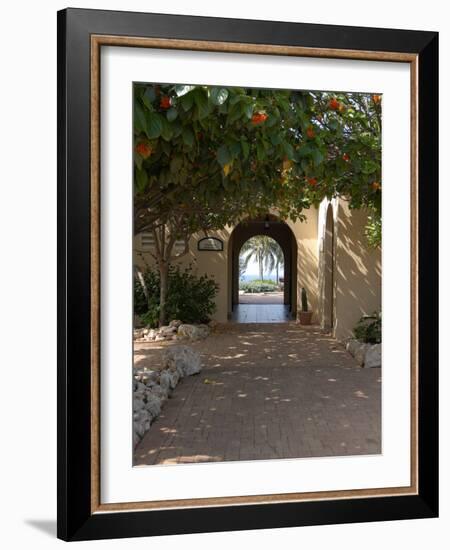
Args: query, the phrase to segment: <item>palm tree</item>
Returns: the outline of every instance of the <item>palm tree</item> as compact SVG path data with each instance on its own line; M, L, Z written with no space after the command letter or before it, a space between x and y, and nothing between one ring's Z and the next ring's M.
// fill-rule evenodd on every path
M275 268L276 274L276 280L277 286L279 283L279 273L280 267L284 267L284 255L282 250L279 244L274 240L270 238L270 247L267 255L265 261L265 266L270 274Z
M277 278L277 285L279 278L279 267L284 264L284 258L282 250L276 241L268 236L258 235L245 242L241 249L240 254L243 260L242 265L246 270L251 260L255 260L258 264L260 279L264 281L264 271L272 272L274 268L276 268Z

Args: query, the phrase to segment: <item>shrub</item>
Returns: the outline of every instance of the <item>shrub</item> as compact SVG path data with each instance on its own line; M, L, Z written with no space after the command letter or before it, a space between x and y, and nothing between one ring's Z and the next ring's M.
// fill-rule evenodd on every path
M178 267L171 267L169 271L166 309L167 321L178 319L186 323L205 323L210 320L210 316L217 308L214 300L218 290L218 286L213 279L205 275L198 276L193 274L191 266L183 270ZM134 286L134 312L140 315L145 324L155 328L158 324L159 314L159 297L160 293L159 278L159 273L155 270L148 269L144 274L144 278L150 299L147 301L140 283L136 278Z
M247 282L240 282L239 289L249 293L273 292L277 291L279 287L274 281L268 280L255 280Z
M355 338L365 343L369 343L374 344L381 342L382 334L382 326L381 313L374 312L372 315L363 315L358 322L353 331Z

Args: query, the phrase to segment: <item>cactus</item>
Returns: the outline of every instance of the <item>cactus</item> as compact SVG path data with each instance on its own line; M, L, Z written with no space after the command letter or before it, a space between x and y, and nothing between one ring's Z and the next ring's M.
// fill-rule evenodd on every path
M302 311L307 312L308 310L308 306L307 293L305 288L303 286L301 292L301 297Z

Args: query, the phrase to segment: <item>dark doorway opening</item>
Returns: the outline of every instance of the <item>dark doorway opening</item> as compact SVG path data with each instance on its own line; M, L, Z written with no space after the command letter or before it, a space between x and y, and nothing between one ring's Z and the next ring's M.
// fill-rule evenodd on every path
M275 216L268 215L259 219L246 220L238 224L231 235L229 243L229 277L230 281L229 292L229 318L238 322L278 322L287 321L295 317L296 313L297 293L297 244L293 233L287 224ZM281 299L279 304L240 304L239 294L240 252L244 244L252 238L259 235L267 236L276 241L282 250L284 262L283 287Z

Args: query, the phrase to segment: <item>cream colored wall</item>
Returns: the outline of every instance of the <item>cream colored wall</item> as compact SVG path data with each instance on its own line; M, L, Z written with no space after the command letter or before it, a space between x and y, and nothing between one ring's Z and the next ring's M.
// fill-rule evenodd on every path
M364 211L349 210L347 203L341 199L332 201L335 224L334 317L334 333L339 340L352 336L352 330L361 315L370 313L381 308L381 251L368 249L364 234L367 217ZM323 324L324 316L324 270L323 239L325 234L326 212L329 203L325 199L318 209L312 208L304 212L307 219L303 222L286 222L293 232L297 245L297 296L293 298L297 301L297 310L301 310L301 288L305 287L308 294L309 307L313 312L313 323ZM190 240L189 253L173 263L183 266L191 265L195 274L206 274L214 278L219 286L216 302L217 308L213 318L220 322L226 322L231 293L231 264L228 260L228 243L233 228L227 227L222 230L208 233L208 236L220 238L225 243L223 252L197 251L197 241L205 235L202 233L195 234ZM141 250L139 235L135 239L135 262L139 265L154 265L154 261L149 253Z
M364 233L367 217L367 213L363 210L350 210L346 201L340 199L334 204L335 210L335 267L334 271L335 289L335 320L334 333L337 339L342 340L352 336L352 331L359 318L365 314L370 314L381 309L381 249L369 249Z
M192 266L193 272L198 275L206 274L212 277L219 286L219 290L216 299L216 303L217 309L212 318L220 322L227 322L228 286L228 263L227 259L228 249L228 240L231 233L231 228L226 228L220 231L208 232L208 237L216 237L224 241L224 250L221 252L209 251L198 251L197 246L198 240L204 237L204 233L194 234L190 240L189 245L189 252L172 263L181 267ZM154 266L155 262L150 253L143 250L140 245L140 237L139 235L134 238L134 249L135 263L143 268L146 264L149 266Z
M301 288L304 286L307 292L309 308L313 311L312 323L318 322L318 304L319 300L318 289L318 250L317 246L318 230L318 210L314 207L304 212L306 216L306 220L302 222L298 221L294 223L288 221L287 223L293 232L297 243L297 311L301 311Z

